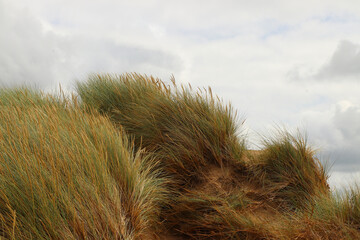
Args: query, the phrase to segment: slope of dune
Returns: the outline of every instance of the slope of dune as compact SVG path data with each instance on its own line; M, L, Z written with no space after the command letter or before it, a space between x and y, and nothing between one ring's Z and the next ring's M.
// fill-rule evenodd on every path
M93 75L86 81L78 83L76 93L71 97L48 95L29 89L0 89L0 239L290 239L360 239L360 191L355 186L343 196L338 196L330 191L327 181L327 173L302 135L281 130L273 136L264 139L261 151L248 149L235 112L229 104L225 104L208 89L193 89L189 86L177 86L174 80L167 84L159 79L134 73L121 75Z

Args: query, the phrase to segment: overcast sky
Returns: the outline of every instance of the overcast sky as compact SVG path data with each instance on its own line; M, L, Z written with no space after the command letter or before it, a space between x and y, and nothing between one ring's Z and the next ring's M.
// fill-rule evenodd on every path
M231 101L241 117L245 117L252 146L256 145L256 133L268 134L275 125L283 125L291 130L299 127L308 133L309 142L319 149L321 158L332 163L330 183L332 187L339 187L355 178L360 179L360 2L348 0L256 1L226 0L168 1L154 0L132 1L110 0L95 1L89 0L0 0L0 86L16 86L25 84L47 90L54 89L60 84L69 90L73 89L75 80L84 80L89 73L98 72L125 73L132 72L150 74L167 81L172 73L179 83L190 83L194 86L211 86L214 92L226 101Z

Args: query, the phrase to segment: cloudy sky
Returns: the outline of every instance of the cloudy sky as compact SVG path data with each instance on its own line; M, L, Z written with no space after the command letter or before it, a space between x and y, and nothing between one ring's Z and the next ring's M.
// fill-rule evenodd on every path
M24 84L47 90L55 89L60 84L68 90L74 89L74 80L83 80L91 72L109 72L114 73L135 72L149 74L168 80L172 73L179 83L190 83L194 86L211 86L214 92L227 101L231 101L240 116L245 118L252 147L257 145L257 134L268 134L275 125L282 125L292 130L298 127L308 133L309 142L321 150L318 156L332 164L330 181L331 185L338 188L360 176L360 2L356 0L299 1L263 0L244 1L240 0L221 0L176 1L148 0L138 1L104 0L100 1L86 0L0 0L0 86L16 86Z

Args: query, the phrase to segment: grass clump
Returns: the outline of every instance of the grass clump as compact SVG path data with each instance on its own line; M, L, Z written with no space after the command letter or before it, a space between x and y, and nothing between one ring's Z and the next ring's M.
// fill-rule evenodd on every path
M258 182L271 197L276 200L278 205L288 210L291 209L295 210L304 208L307 204L311 202L313 197L319 194L329 194L330 192L327 182L327 175L325 170L319 161L314 155L315 152L307 145L306 138L299 134L295 137L286 131L280 131L277 137L263 140L265 147L259 156L257 162L252 165L253 177L253 181Z
M175 225L172 221L188 222L189 218L180 211L174 215L175 210L181 199L181 193L193 188L200 183L206 181L206 174L210 165L220 168L231 165L241 167L244 143L237 135L237 125L230 105L224 106L221 101L212 95L211 90L194 92L191 87L177 86L174 81L171 86L155 78L133 74L124 75L93 75L87 82L78 83L77 90L84 105L109 117L115 125L123 127L127 133L134 137L137 146L142 146L148 151L156 153L167 176L171 179L167 187L172 197L165 207L162 216L168 228ZM176 217L171 219L166 216L170 214Z
M314 156L314 151L307 145L306 138L283 131L273 138L265 138L263 150L246 149L245 138L238 135L236 117L230 105L225 105L209 90L192 90L190 86L177 86L174 81L169 85L155 78L137 74L119 75L92 75L88 80L77 84L77 94L68 99L63 95L55 96L24 88L12 89L0 89L0 239L231 239L277 239L281 240L304 239L360 239L360 192L358 187L352 188L340 196L333 194L328 187L326 170Z
M346 222L354 226L358 229L360 229L360 189L358 185L352 187L347 191L345 195L345 199L343 209L345 217Z
M155 158L136 150L121 129L116 129L107 118L95 113L86 113L73 103L26 89L10 90L2 89L0 96L0 236L11 239L140 239L153 232L158 223L159 201L163 198L162 181L158 176L159 172L152 168L156 163Z
M142 146L149 151L156 152L166 167L168 173L173 175L181 186L194 180L198 180L199 174L203 167L210 163L219 166L233 162L240 162L244 144L237 138L237 125L230 105L224 106L212 95L211 90L202 92L193 92L190 87L177 87L175 83L170 86L156 78L133 74L124 75L93 75L86 83L78 83L77 90L84 104L108 116L116 124L124 127L125 131L134 137L138 147Z

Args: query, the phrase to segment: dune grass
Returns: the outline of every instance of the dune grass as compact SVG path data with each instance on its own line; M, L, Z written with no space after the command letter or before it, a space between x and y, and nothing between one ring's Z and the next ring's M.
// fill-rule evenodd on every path
M119 75L93 75L86 81L78 83L76 94L69 98L62 95L46 95L38 91L25 88L11 89L0 89L0 239L228 239L360 239L360 190L356 185L340 196L331 192L327 183L327 173L302 135L293 135L284 130L272 137L264 137L264 148L255 152L246 148L246 140L231 105L225 104L208 89L193 90L190 86L167 84L156 78L137 74Z
M283 208L290 209L301 209L312 201L313 197L319 194L329 194L330 192L327 182L328 177L324 168L318 159L314 156L315 151L310 148L307 143L306 136L299 133L295 136L284 130L278 129L277 136L270 138L264 138L264 149L252 166L253 181L258 182L264 189L263 191L271 195Z
M153 169L156 159L140 151L136 151L127 137L119 128L115 129L109 120L96 113L86 113L73 103L29 90L21 89L19 90L2 90L0 96L0 234L10 239L138 239L153 232L158 222L159 201L163 198L162 179L157 176L161 173Z
M244 142L237 137L238 129L235 116L230 105L223 105L220 100L212 95L211 89L202 91L192 91L191 87L177 86L174 81L170 86L158 79L136 74L127 74L125 75L92 75L88 81L78 83L77 90L81 99L85 105L92 108L109 117L115 124L123 127L127 133L133 136L138 146L142 146L151 152L155 152L163 159L162 163L166 166L166 170L182 185L197 179L202 167L210 163L221 166L232 161L240 162L244 147Z

